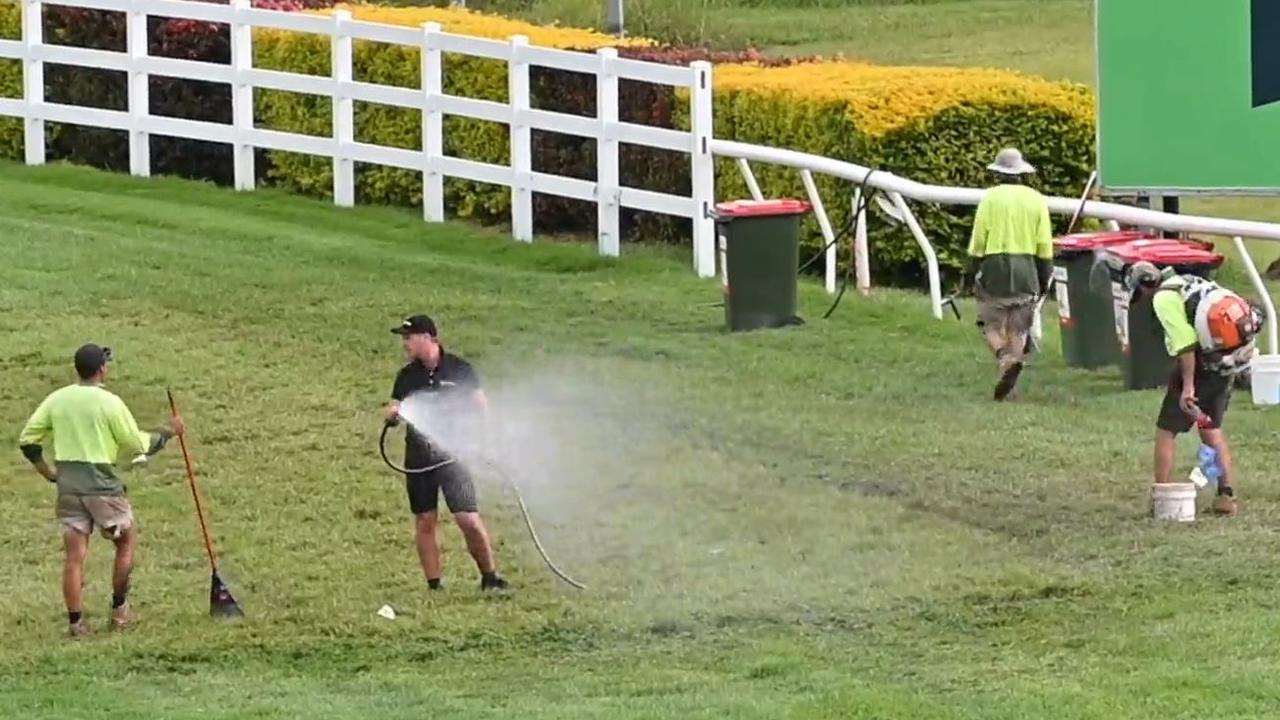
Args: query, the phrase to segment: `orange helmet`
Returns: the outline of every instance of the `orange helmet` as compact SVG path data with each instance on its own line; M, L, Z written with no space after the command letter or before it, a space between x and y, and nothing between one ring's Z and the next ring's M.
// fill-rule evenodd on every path
M1262 322L1261 314L1255 307L1235 293L1219 290L1207 294L1202 300L1196 323L1202 342L1212 349L1229 351L1243 346L1252 341L1261 328Z

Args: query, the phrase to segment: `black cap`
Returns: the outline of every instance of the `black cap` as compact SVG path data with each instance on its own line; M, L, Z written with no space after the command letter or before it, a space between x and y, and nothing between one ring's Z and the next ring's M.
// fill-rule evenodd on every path
M400 326L391 330L393 334L403 335L426 334L434 338L437 336L437 328L434 321L428 316L423 314L409 316L403 320Z
M86 344L77 350L74 357L74 364L78 375L83 379L87 379L93 376L107 364L112 358L112 350L108 347L101 347L95 344Z

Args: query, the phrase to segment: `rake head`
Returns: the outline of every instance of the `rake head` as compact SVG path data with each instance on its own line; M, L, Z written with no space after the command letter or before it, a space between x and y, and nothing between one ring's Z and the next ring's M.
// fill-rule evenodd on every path
M210 614L215 617L232 618L244 617L244 614L226 585L215 571L212 575L210 597Z

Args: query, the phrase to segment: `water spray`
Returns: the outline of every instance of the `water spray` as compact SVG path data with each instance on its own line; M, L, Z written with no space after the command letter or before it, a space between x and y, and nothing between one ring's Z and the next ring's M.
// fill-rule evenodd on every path
M568 584L578 589L586 589L585 585L574 579L558 567L551 559L540 541L522 495L515 483L512 474L490 458L478 455L476 459L504 482L515 496L525 525L534 545L545 564L555 575ZM422 468L405 468L394 463L387 453L386 442L389 431L394 425L388 421L382 430L379 441L379 450L384 463L390 468L398 473L411 474L423 473L442 468L457 462L456 458L451 457ZM406 420L409 432L417 432L425 437L425 433Z

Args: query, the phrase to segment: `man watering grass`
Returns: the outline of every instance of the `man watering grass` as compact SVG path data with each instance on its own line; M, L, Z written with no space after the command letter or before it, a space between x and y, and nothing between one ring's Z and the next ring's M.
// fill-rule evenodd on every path
M425 472L406 474L406 484L410 508L415 517L415 538L420 561L430 589L442 589L442 565L438 534L438 495L443 494L481 575L481 590L506 590L510 584L498 575L487 530L478 512L474 484L470 475L461 462L428 445L422 437L411 431L406 433L405 468L424 468L451 460L453 461ZM386 409L387 423L398 422L401 402L415 393L424 392L450 397L469 397L481 411L487 410L487 402L475 371L465 359L443 350L434 321L426 315L416 315L406 319L390 332L401 336L408 361L396 376L391 396L393 401Z
M1232 516L1238 511L1233 460L1221 425L1230 400L1234 378L1248 368L1254 353L1254 339L1262 327L1264 315L1260 309L1216 283L1194 275L1178 275L1146 261L1135 263L1129 270L1126 279L1129 291L1151 298L1153 310L1163 331L1168 353L1177 359L1157 420L1154 460L1155 483L1170 483L1174 460L1176 436L1198 426L1202 441L1216 450L1222 470L1212 511L1218 514Z
M56 515L62 526L65 550L63 589L72 638L88 634L82 603L84 565L90 539L96 527L115 544L111 630L125 629L133 620L127 601L137 535L132 509L124 487L112 468L119 458L158 453L172 436L185 430L180 416L173 419L172 425L151 434L140 431L129 409L121 399L103 387L112 356L110 348L89 344L78 349L73 359L79 382L53 392L39 405L20 433L19 444L23 454L43 477L57 485ZM44 446L52 439L55 464L52 468L44 455Z
M1023 177L1035 171L1018 150L1009 148L1000 151L988 169L997 177L998 184L986 191L977 209L968 252L970 259L968 274L974 278L980 325L986 340L997 361L999 377L993 395L996 401L1005 400L1013 391L1024 365L1038 300L1047 292L1052 272L1052 232L1047 201L1039 192L1023 184Z

